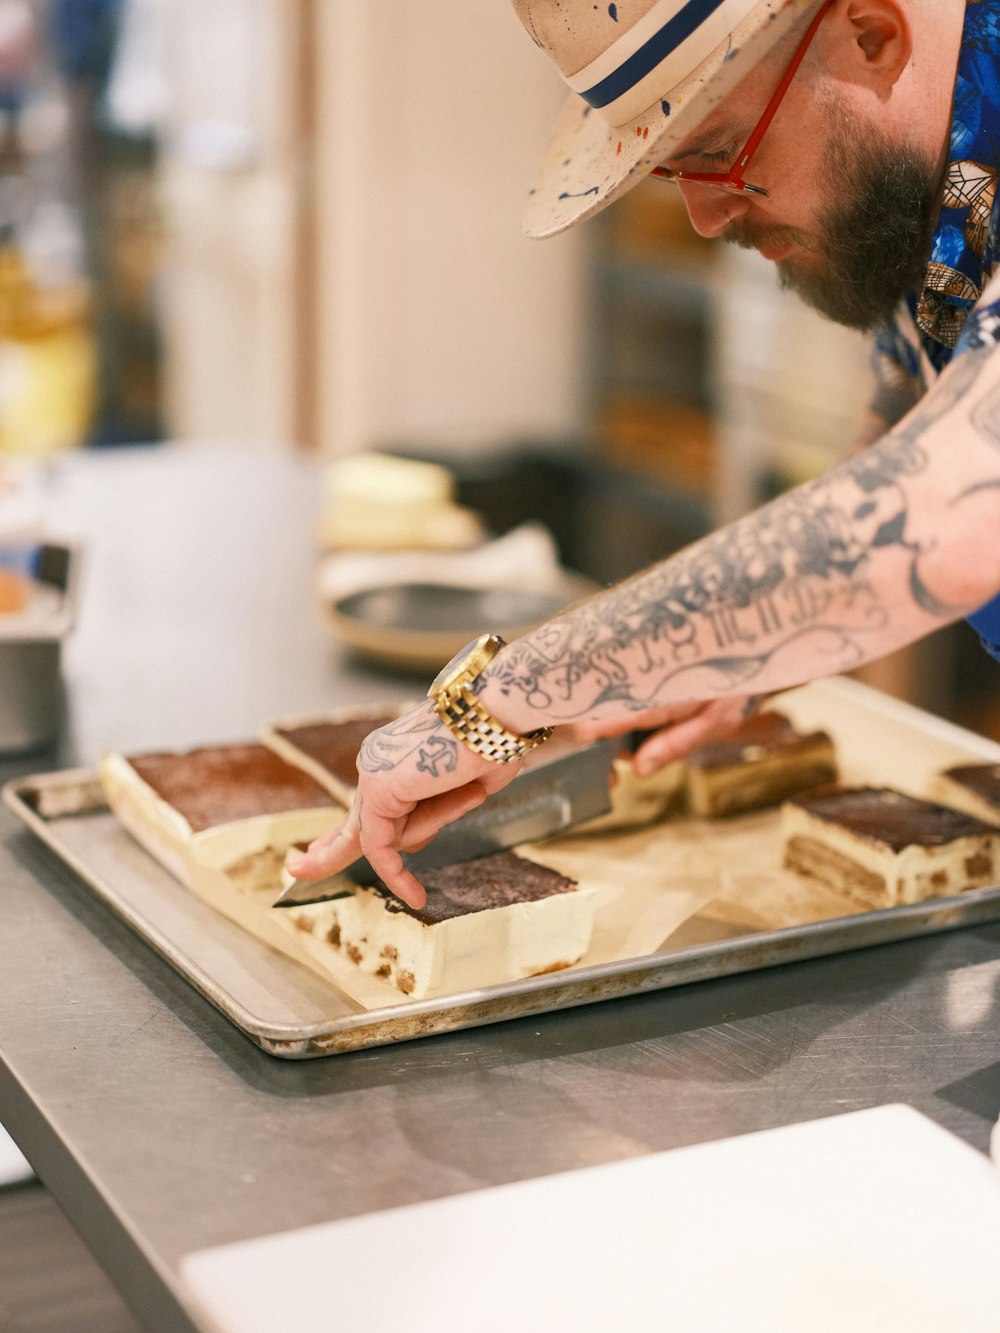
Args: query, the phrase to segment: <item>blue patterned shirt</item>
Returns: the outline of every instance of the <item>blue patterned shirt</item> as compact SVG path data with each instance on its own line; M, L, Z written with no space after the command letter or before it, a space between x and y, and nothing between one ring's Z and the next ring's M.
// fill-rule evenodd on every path
M922 289L909 295L890 328L875 340L875 370L884 389L911 399L927 391L953 357L972 347L1000 344L1000 280L1000 233L1000 203L997 188L1000 165L1000 0L968 0L956 82L944 196ZM999 596L969 618L989 652L1000 660L1000 600Z

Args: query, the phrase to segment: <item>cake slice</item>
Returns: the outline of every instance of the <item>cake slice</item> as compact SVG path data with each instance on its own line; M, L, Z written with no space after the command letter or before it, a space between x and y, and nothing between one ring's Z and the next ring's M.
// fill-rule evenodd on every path
M568 967L579 960L588 947L593 926L595 890L579 888L575 882L544 866L509 851L422 873L428 899L424 908L411 909L379 882L371 888L358 888L328 902L280 910L301 931L300 943L318 963L336 951L364 971L383 978L411 998L424 998L501 983Z
M869 908L892 907L997 884L1000 879L1000 831L970 815L886 788L830 788L790 800L782 809L782 831L785 867L812 875Z
M771 709L751 716L730 737L709 742L687 756L687 796L690 813L700 816L726 816L774 805L792 795L836 781L838 771L834 742L824 730L801 734L786 716Z
M357 784L357 757L363 741L371 733L399 717L402 710L381 706L376 709L356 710L318 718L300 718L270 724L265 728L261 738L264 744L287 762L301 768L345 806L351 805Z
M246 889L265 887L271 892L279 880L284 855L293 844L307 844L343 819L344 807L309 775L258 743L211 746L180 753L153 753L133 756L111 753L100 762L99 775L106 801L125 828L175 877L191 888L193 860L227 872Z
M648 775L639 775L631 758L622 756L614 760L615 779L610 786L611 811L570 829L570 836L595 833L622 832L640 828L666 818L683 807L686 769L684 761L675 761Z
M1000 764L968 764L954 766L937 775L932 781L930 794L933 799L943 804L965 812L993 825L1000 825Z

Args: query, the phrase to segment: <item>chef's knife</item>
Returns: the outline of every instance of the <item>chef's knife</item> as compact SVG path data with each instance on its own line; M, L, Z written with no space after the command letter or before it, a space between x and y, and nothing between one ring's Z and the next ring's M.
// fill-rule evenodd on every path
M482 805L442 829L422 851L401 854L406 867L419 878L421 873L446 865L473 860L527 842L538 841L610 811L609 772L621 741L609 738L524 769L510 784L486 798ZM326 901L351 891L344 884L345 876L355 884L372 884L378 877L366 858L359 859L334 877L314 882L292 881L271 906L286 907Z

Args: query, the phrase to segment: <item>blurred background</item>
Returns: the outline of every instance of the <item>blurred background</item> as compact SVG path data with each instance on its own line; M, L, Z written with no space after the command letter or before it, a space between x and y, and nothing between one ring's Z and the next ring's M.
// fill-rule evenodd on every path
M504 1L354 0L0 0L0 458L44 465L79 451L224 445L249 452L308 453L325 462L372 450L442 463L454 479L455 496L495 535L535 518L551 531L562 563L602 584L620 578L835 462L849 444L871 389L867 346L779 293L763 260L697 240L674 191L650 180L594 222L542 244L522 237L518 213L563 91ZM865 673L874 683L990 734L1000 735L996 672L964 625Z
M27 614L21 565L41 549L60 498L83 504L87 587L69 671L79 716L67 762L93 762L103 748L225 735L216 690L198 711L205 670L229 679L233 734L295 698L330 699L324 650L289 655L280 640L261 663L240 656L240 622L286 623L316 602L302 587L316 568L321 602L404 569L443 570L429 561L460 551L462 573L504 568L506 582L567 594L566 570L601 585L622 578L837 462L850 445L871 390L868 346L778 292L769 266L757 257L700 241L690 230L677 192L649 180L593 222L542 244L522 237L520 211L564 90L504 0L0 0L0 613ZM863 673L870 682L1000 740L1000 671L961 624ZM0 752L53 739L59 720L8 617L7 646L31 711L31 729L0 696ZM206 621L235 644L223 662L198 656ZM289 500L292 470L316 493L317 523ZM28 1169L0 1129L0 1186ZM292 541L303 545L301 566L274 556ZM145 629L152 606L165 611L163 634ZM182 695L184 713L163 715L161 699ZM433 465L410 472L372 454ZM332 627L344 637L359 625L344 618Z

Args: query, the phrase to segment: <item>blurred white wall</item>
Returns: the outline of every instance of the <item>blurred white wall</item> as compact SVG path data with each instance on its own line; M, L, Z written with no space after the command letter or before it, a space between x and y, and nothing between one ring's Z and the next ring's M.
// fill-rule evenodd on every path
M574 431L581 420L582 330L585 234L578 232L546 242L528 241L521 232L520 211L564 91L555 73L541 60L505 0L321 0L322 85L317 190L322 301L321 440L332 453L401 442L445 448L476 445L517 435L558 436Z
M295 0L144 0L156 29L155 50L141 53L161 72L163 106L153 110L161 140L160 190L164 227L160 309L165 356L164 379L168 428L174 437L287 444L296 436L296 359L299 353L296 265L300 242L303 165L297 134L296 80L301 9Z
M525 36L508 0L145 0L159 9L169 102L163 131L166 261L162 291L169 421L174 436L285 444L308 437L332 454L403 442L433 448L470 447L519 435L564 436L579 425L584 237L530 243L521 233L519 213L563 93L561 83Z

